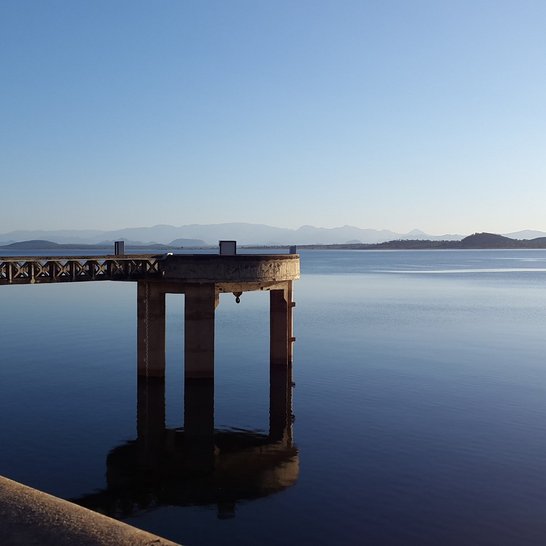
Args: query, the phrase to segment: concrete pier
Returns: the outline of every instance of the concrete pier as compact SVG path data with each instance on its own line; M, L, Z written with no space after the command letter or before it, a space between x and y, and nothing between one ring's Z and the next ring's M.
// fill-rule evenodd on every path
M138 375L148 377L165 377L165 294L170 293L185 294L185 377L196 379L209 379L214 377L214 316L220 293L232 293L238 296L247 291L270 291L270 342L271 364L275 366L288 366L292 361L292 345L294 340L292 332L292 282L300 277L300 263L298 254L280 255L229 254L159 255L124 255L118 246L117 255L44 257L40 256L0 257L0 285L110 281L137 282L138 348Z
M272 366L289 366L293 361L293 318L292 282L299 278L299 255L177 255L165 257L158 266L162 278L148 278L138 281L138 375L146 377L165 377L165 293L179 293L185 295L185 338L184 355L186 379L214 379L215 310L219 302L219 294L226 293L241 294L248 291L270 291L270 358Z

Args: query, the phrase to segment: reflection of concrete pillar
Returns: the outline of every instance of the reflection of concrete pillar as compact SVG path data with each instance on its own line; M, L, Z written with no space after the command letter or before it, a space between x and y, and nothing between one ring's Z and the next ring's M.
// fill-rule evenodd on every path
M138 318L137 333L138 375L149 377L164 377L165 373L165 293L159 283L139 281L137 291L137 314Z
M163 451L164 446L165 426L165 383L163 378L158 378L154 377L150 378L139 376L137 386L137 429L139 452L141 463L146 463L150 464L158 458Z
M184 350L185 366L185 379L212 379L214 375L214 356L215 308L217 304L218 298L214 284L202 284L189 287L185 293L185 346Z
M289 366L292 362L292 331L293 327L292 320L292 310L293 306L292 297L292 281L288 281L284 289L274 290L270 290L270 364L276 366Z
M214 379L190 379L186 378L184 386L184 454L186 466L194 472L206 474L214 470L215 445L214 440Z
M292 444L292 366L285 367L279 366L270 366L270 405L269 436L272 441L282 442L289 448Z
M206 380L198 380L186 379L184 385L184 428L186 435L193 437L211 437L214 431L214 381L210 379Z

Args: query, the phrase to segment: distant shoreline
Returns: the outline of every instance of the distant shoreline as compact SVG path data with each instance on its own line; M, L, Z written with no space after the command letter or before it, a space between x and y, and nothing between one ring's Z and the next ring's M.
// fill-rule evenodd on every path
M108 243L100 244L58 243L42 240L32 240L30 241L22 241L0 246L0 250L37 250L41 251L48 250L102 250L106 249L113 250L113 244ZM157 243L143 244L125 244L125 250L140 250L144 249L162 251L168 251L184 249L194 247L189 247L166 245Z
M546 249L546 237L527 240L514 239L499 235L487 233L478 233L456 241L445 240L441 241L431 240L395 240L386 242L370 244L361 243L297 245L297 249L318 250L428 250L481 249L485 250L500 249ZM246 248L289 248L289 244L276 247L256 246Z
M480 249L486 250L501 249L546 249L546 236L533 239L514 239L496 234L484 233L477 233L457 241L447 240L395 240L377 243L314 244L292 245L239 245L240 249L288 249L292 246L302 250L454 250L459 249L463 250ZM60 243L43 240L31 240L29 241L22 241L0 246L0 250L36 250L40 251L51 250L96 250L113 249L113 244L109 243L96 244ZM217 245L183 246L178 246L156 243L138 243L126 242L125 249L134 251L149 250L163 252L181 250L217 250Z

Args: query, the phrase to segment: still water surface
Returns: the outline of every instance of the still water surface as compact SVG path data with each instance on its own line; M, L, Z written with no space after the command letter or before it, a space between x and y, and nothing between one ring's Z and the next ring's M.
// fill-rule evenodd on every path
M243 498L228 508L230 517L217 505L136 504L118 513L125 521L189 545L228 544L543 545L546 538L546 251L308 251L302 253L302 279L295 284L295 327L293 451L280 464L292 472L281 490L253 500ZM100 283L0 287L0 474L68 499L89 497L107 489L107 455L137 438L136 325L136 287L133 283ZM217 312L216 372L214 405L215 427L227 437L266 438L269 428L268 296L260 293L245 293L237 306L232 295L222 295ZM184 425L183 352L183 296L169 295L167 330L166 427L174 432Z

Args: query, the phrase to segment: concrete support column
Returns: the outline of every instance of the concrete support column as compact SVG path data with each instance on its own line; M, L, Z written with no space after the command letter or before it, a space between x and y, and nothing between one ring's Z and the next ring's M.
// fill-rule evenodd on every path
M285 446L289 448L292 444L292 366L270 366L270 405L269 428L269 436L272 441L280 442Z
M289 366L292 362L293 327L292 312L294 304L292 300L292 281L288 281L283 289L271 290L270 293L270 362L272 366Z
M138 375L146 377L165 377L165 293L160 283L139 281L137 289L137 314L138 320L137 331Z
M218 296L215 285L211 283L192 286L185 291L185 345L184 349L185 367L185 379L214 379L214 355L215 311L218 301Z

